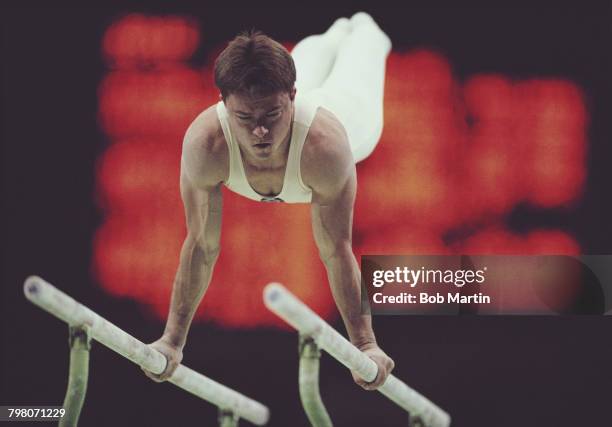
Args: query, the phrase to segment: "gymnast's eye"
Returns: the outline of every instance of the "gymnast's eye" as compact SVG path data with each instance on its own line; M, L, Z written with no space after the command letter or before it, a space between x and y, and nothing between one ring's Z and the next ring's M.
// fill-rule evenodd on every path
M251 119L251 116L241 115L237 115L238 119L243 121L247 121Z
M266 116L270 118L272 118L280 116L281 112L281 110L275 110L275 111L267 113Z

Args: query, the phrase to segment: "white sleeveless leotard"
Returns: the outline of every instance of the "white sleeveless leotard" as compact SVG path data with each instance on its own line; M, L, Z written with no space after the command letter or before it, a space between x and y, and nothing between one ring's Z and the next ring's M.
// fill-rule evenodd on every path
M228 146L229 158L229 176L225 184L228 189L243 196L256 201L296 203L311 203L312 191L303 183L300 172L300 162L302 150L305 141L311 124L319 106L307 99L296 96L294 103L294 114L287 162L282 189L280 193L274 196L266 196L258 193L252 188L247 179L240 150L237 141L233 138L228 121L228 114L223 101L219 102L216 107L219 120Z

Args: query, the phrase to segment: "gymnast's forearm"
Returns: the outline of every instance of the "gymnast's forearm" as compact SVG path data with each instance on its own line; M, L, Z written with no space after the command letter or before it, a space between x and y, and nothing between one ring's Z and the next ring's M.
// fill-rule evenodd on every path
M219 252L218 248L208 248L188 235L182 248L178 270L176 275L172 292L169 314L164 333L164 337L173 345L180 348L184 347L189 329L195 313L208 287Z
M376 340L372 325L371 315L362 313L361 306L361 281L359 268L355 257L350 249L346 249L337 252L324 261L327 270L328 278L335 301L341 315L351 342L359 348L376 343Z

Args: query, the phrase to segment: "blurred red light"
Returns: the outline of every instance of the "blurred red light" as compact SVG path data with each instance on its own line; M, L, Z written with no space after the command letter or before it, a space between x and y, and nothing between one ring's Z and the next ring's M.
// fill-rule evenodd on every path
M140 66L150 66L152 62L158 65L168 62L177 62L189 59L199 45L200 37L199 30L192 20L180 17L157 17L133 14L121 18L110 26L105 33L102 43L102 49L105 57L110 65L119 68L132 68Z

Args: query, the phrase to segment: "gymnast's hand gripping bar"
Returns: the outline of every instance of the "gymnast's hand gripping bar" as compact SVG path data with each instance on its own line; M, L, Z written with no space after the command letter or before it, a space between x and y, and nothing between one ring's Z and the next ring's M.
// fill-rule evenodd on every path
M323 349L348 368L354 371L365 380L369 382L375 380L377 373L377 365L368 357L346 339L279 283L271 283L264 289L264 302L267 307L297 330L303 335L310 336ZM389 375L384 384L378 389L381 393L414 416L418 416L423 421L427 427L449 427L451 422L450 415L393 375Z
M91 337L116 352L147 370L157 374L162 373L166 365L166 358L159 352L151 348L45 281L39 277L31 276L26 281L24 285L24 294L30 301L72 326L86 326ZM168 381L185 390L223 409L232 411L236 415L258 425L265 425L269 418L269 411L267 407L183 365L179 365Z

